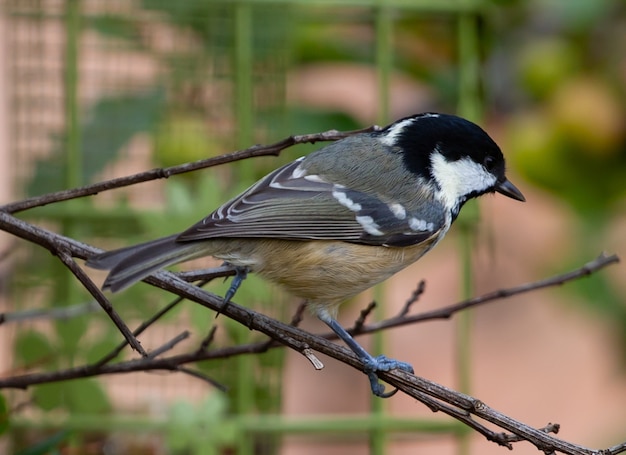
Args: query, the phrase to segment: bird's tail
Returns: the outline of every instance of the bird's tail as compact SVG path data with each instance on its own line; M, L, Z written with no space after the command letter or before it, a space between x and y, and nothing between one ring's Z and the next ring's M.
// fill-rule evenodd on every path
M167 266L194 258L202 254L199 244L204 242L180 242L176 241L177 234L167 237L128 247L107 252L94 256L87 261L86 265L92 268L110 271L102 286L103 290L119 291L146 277L152 273Z

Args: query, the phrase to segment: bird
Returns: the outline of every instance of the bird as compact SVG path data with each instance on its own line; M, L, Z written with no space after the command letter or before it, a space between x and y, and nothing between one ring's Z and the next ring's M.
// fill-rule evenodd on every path
M453 114L426 112L402 118L382 128L349 136L278 168L183 232L140 244L102 253L89 258L86 264L95 269L109 270L102 289L117 292L167 266L204 256L211 256L234 267L237 272L223 302L228 303L248 273L255 273L305 300L309 310L334 331L362 362L374 395L385 398L392 395L379 380L377 372L399 369L413 373L411 364L381 355L373 357L336 320L338 307L341 303L383 281L417 261L443 238L467 201L487 193L498 193L521 202L525 202L524 194L506 178L504 156L495 141L477 124Z

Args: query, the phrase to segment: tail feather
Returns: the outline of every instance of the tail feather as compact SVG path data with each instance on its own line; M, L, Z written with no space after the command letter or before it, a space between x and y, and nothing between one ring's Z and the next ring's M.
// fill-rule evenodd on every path
M150 275L154 272L169 265L191 259L201 255L204 248L200 247L203 242L176 242L176 235L171 236L137 245L106 252L91 258L87 261L86 265L92 268L110 271L102 286L103 290L120 291Z

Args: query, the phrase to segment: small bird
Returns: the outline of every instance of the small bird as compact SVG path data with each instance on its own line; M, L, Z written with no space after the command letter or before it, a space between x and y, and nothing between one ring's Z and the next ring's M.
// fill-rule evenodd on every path
M392 396L379 381L376 372L398 368L412 373L412 365L382 356L374 357L364 350L335 319L339 304L384 280L416 261L442 239L466 202L483 194L497 192L518 201L525 201L524 196L505 176L505 161L500 149L485 131L471 121L449 114L423 113L401 119L377 131L357 134L335 142L277 169L182 233L93 256L86 264L92 268L111 270L102 287L116 293L166 266L203 256L212 256L234 266L238 272L224 300L230 300L249 271L281 286L295 296L306 299L308 308L338 335L362 361L373 393L381 397Z

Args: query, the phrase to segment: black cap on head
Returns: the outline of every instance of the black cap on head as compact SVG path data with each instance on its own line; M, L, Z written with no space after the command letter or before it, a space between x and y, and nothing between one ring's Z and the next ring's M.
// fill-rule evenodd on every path
M524 201L522 193L510 182L505 178L505 160L499 147L483 129L474 123L455 115L432 113L424 113L402 119L395 122L384 129L381 134L392 134L395 146L399 147L403 152L404 161L408 169L425 178L432 178L431 159L431 153L436 150L449 161L455 161L467 157L482 165L497 178L498 183L493 190L517 200ZM394 135L394 128L401 128Z

